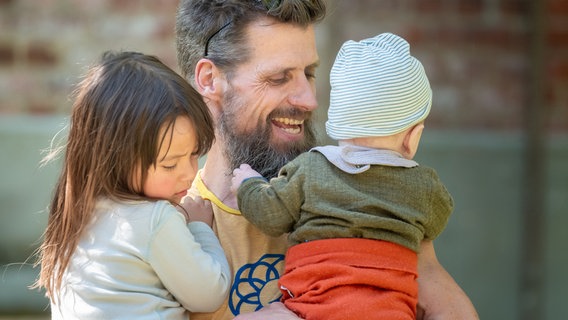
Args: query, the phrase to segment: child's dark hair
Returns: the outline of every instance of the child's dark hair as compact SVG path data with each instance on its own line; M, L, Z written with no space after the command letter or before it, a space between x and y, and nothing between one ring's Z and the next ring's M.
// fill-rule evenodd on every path
M195 129L199 156L207 153L215 139L212 119L201 95L180 76L155 57L133 52L105 52L99 64L91 68L76 89L62 171L56 186L50 208L48 223L43 244L39 250L41 266L40 277L35 286L45 288L51 300L60 287L63 273L85 227L91 220L96 200L102 196L118 200L135 200L144 198L141 190L135 186L135 174L140 174L141 186L147 178L148 167L156 165L160 147L178 117L188 117ZM161 135L160 128L166 128Z

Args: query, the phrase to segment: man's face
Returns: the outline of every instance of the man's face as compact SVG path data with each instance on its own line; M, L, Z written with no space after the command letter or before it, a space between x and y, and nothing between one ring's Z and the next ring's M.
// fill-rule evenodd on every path
M225 152L232 168L238 167L242 163L247 163L266 177L271 177L277 174L279 168L302 152L306 151L315 145L315 135L313 131L311 117L317 106L315 87L315 70L318 64L318 57L315 44L315 34L312 26L305 29L281 23L275 24L270 20L263 20L248 27L248 42L251 46L251 59L237 68L226 90L223 103L223 112L219 119L219 131L226 145Z

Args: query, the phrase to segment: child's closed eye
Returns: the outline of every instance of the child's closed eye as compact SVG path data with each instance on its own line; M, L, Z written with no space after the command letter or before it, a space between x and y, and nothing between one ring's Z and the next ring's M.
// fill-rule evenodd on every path
M161 167L168 171L174 170L175 169L177 165L173 164L175 165L164 165Z

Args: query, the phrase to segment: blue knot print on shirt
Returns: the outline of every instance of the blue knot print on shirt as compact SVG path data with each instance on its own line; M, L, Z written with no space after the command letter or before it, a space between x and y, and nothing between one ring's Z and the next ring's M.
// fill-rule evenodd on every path
M284 257L284 254L264 254L256 263L246 264L239 268L235 276L229 299L229 307L234 316L241 313L241 310L258 310L272 302L279 301L281 297L278 287L278 279L280 278L279 267L283 270ZM274 292L278 293L275 296Z

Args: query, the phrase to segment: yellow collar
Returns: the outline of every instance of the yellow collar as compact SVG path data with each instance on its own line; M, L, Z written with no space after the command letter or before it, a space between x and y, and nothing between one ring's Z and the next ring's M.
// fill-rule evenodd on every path
M201 178L201 171L199 171L196 177L194 182L199 193L202 198L210 201L222 210L228 213L236 215L241 215L241 212L226 205L212 192L206 186Z

